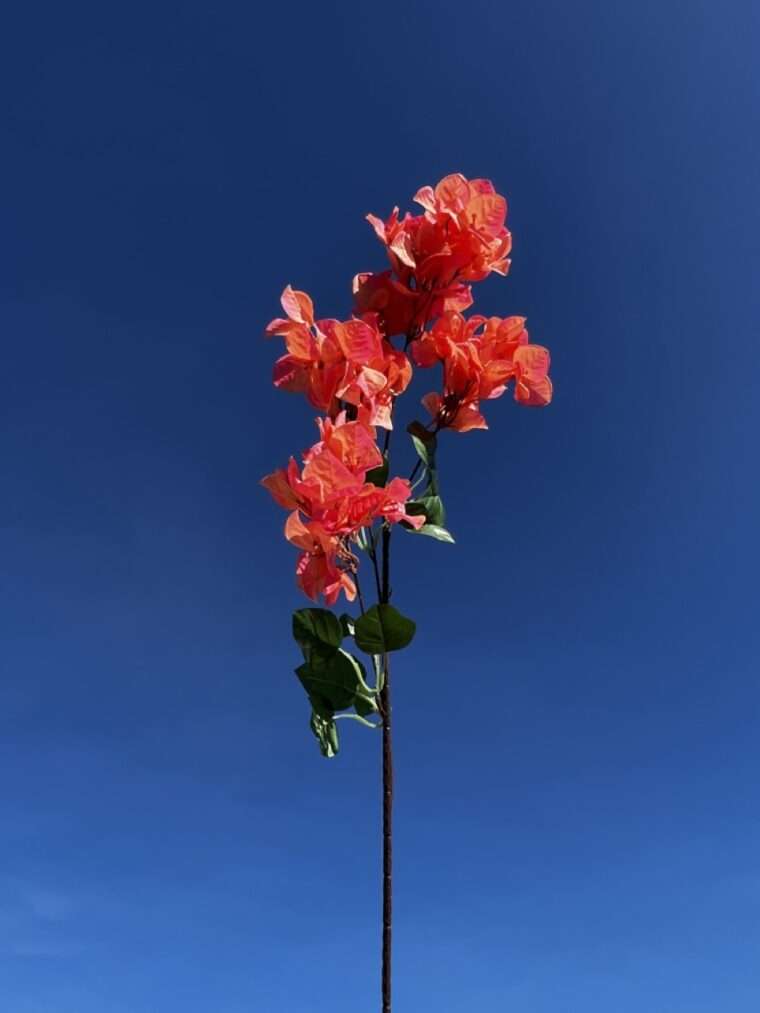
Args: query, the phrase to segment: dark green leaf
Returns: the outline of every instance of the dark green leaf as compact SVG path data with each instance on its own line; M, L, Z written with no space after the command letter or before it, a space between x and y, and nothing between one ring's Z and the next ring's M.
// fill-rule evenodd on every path
M321 752L324 757L331 758L335 756L339 750L339 744L336 724L331 718L327 720L323 718L315 711L313 711L310 723L311 730L319 742Z
M355 630L356 645L369 654L378 655L406 647L414 637L416 626L413 621L405 617L390 604L380 604L372 607L356 621Z
M438 473L436 468L431 466L427 469L428 483L423 494L427 498L439 496Z
M343 630L339 619L330 610L315 608L305 608L294 611L292 627L294 639L298 642L304 652L304 656L308 659L311 653L315 651L324 654L332 654L337 650L343 639Z
M327 701L316 693L311 693L309 697L313 710L321 717L326 720L332 720L334 713L334 711Z
M435 525L442 526L445 522L445 510L440 496L434 495L430 495L407 501L405 508L409 515L416 516L423 515L426 519L427 523Z
M435 445L437 441L436 434L428 429L421 421L415 420L407 425L407 431L411 436L416 436L425 443Z
M371 483L379 487L384 487L387 481L389 470L389 463L387 455L384 455L383 463L375 468L366 472L366 481Z
M356 713L365 718L377 712L378 708L374 700L363 696L357 695L354 702Z
M437 444L437 439L435 434L428 431L420 422L413 422L406 428L410 434L417 454L428 469L435 469L435 455Z
M307 662L298 667L295 671L309 697L314 696L326 702L335 711L343 710L353 705L356 694L362 680L366 681L364 668L359 661L342 649L330 656L312 654Z
M426 466L430 464L426 445L417 437L412 435L412 441L416 450L418 455Z
M352 617L345 613L340 616L340 621L344 636L353 636L355 621Z

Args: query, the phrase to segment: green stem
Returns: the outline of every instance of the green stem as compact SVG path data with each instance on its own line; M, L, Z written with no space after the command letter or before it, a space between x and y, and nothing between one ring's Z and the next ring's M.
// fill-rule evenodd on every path
M373 723L361 716L356 714L346 713L333 714L333 720L346 719L354 720L370 728L374 729L381 728L381 724Z
M357 667L357 672L356 672L358 681L361 687L365 692L368 698L374 698L376 695L376 691L373 687L369 686L363 678L359 669Z

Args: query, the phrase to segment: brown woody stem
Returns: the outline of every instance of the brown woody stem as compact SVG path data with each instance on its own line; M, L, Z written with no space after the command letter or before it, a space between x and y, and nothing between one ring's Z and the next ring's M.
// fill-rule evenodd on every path
M382 998L382 1013L391 1013L392 925L392 869L393 847L392 831L394 775L392 745L392 720L389 661L387 653L383 658L384 677L380 700L383 725L382 730L383 823L382 827L383 845L382 932L382 971L381 976ZM388 603L390 596L389 567L390 561L390 528L387 524L383 529L382 536L383 555L382 566L381 602Z

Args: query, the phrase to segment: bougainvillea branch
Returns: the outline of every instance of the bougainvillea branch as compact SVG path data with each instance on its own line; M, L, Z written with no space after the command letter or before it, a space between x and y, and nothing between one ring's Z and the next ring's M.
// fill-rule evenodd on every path
M423 213L401 217L397 207L386 220L366 216L387 252L390 270L357 274L353 281L353 313L349 319L316 319L311 297L288 286L280 299L285 316L271 321L265 333L284 338L286 351L274 365L275 387L305 395L317 412L318 440L301 457L261 480L277 503L288 511L284 536L299 550L295 581L308 598L334 607L341 595L359 607L358 617L319 607L300 608L293 613L293 635L303 654L303 663L295 670L311 705L311 727L324 757L335 757L339 748L337 721L348 718L382 732L382 1012L391 1013L393 759L390 654L411 644L416 624L391 605L390 549L394 526L451 543L439 485L437 451L439 433L488 428L482 403L499 397L512 385L517 403L541 407L552 400L548 350L530 343L524 317L463 316L473 303L472 285L493 273L507 275L512 241L506 226L507 203L490 181L454 174L414 195ZM394 405L410 384L414 367L442 367L441 387L422 398L428 421L412 420L406 427L417 459L408 479L391 475L391 432L397 419ZM359 576L361 554L370 561L377 602L367 607ZM371 679L363 662L343 645L350 642L369 659ZM385 430L381 449L377 430Z

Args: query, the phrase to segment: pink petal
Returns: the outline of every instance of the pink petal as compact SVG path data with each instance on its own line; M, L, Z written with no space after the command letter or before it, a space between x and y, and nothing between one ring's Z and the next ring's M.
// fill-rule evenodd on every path
M281 303L288 317L295 322L312 326L314 322L314 313L312 300L305 292L294 290L289 284L283 292L281 298Z

